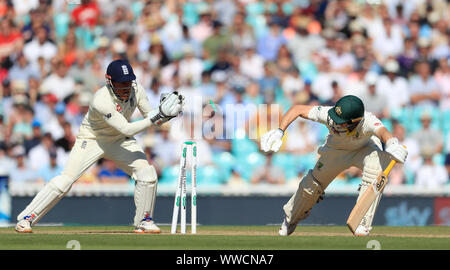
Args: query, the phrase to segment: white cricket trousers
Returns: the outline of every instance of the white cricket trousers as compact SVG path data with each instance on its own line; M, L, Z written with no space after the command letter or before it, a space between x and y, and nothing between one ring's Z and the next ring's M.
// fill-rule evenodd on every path
M302 179L297 190L283 208L288 221L296 223L305 218L309 215L312 208L320 199L328 185L343 171L353 166L362 170L362 183L359 198L368 186L376 180L378 174L385 169L391 160L390 155L383 151L380 146L374 143L370 143L366 146L356 150L340 150L334 149L325 145L319 148L318 152L320 156L313 170L310 170ZM381 195L380 195L370 208L364 220L364 225L370 227Z
M134 223L137 226L145 217L153 217L154 202L156 195L157 175L154 167L148 163L145 154L134 138L125 138L116 142L105 142L89 139L81 139L77 138L64 169L60 175L55 177L48 183L44 187L35 197L29 205L17 217L18 221L27 218L34 224L46 214L70 189L73 184L87 169L101 158L111 159L116 165L136 181L135 195L136 213Z

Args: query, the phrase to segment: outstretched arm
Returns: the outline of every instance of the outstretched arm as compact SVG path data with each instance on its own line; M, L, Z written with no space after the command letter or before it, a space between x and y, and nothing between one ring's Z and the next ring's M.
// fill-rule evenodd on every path
M282 138L287 127L299 116L306 119L310 119L308 117L309 113L314 106L308 105L295 105L290 108L282 118L278 129L271 130L262 136L261 141L261 149L266 152L272 151L277 152L280 148L282 144Z
M301 117L305 119L309 119L308 117L310 110L315 106L307 105L295 105L290 108L282 118L279 128L284 132L291 123L300 116Z
M105 122L117 130L124 135L128 137L134 136L135 134L139 133L149 127L153 124L149 117L147 118L133 122L128 122L126 118L121 114L114 110L109 111L111 112L100 112L104 115Z
M126 136L132 136L144 130L153 124L159 125L165 122L178 115L182 110L183 104L182 96L180 96L176 93L172 93L167 95L161 102L159 108L153 110L147 113L146 114L146 118L133 122L128 122L126 118L121 114L109 106L105 105L96 106L95 109L101 114L102 114L106 122L121 133Z

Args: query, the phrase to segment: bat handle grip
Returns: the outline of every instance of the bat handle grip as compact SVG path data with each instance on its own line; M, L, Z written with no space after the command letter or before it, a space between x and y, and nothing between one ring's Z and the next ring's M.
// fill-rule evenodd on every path
M396 163L396 160L391 160L390 162L384 171L384 174L387 175L388 175Z

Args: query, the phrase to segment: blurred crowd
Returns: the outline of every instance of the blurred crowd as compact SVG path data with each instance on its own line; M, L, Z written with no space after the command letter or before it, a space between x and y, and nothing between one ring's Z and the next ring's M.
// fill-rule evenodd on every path
M268 121L259 121L258 112L232 127L227 126L221 130L233 129L233 139L203 138L199 140L199 185L243 185L266 183L281 185L294 183L315 164L317 147L326 139L327 129L309 121L296 120L288 129L281 152L274 154L264 154L259 151L258 138L293 104L318 104L333 105L342 95L353 94L362 98L367 110L377 115L391 132L409 149L408 161L402 166L397 166L391 174L391 185L418 185L424 188L436 188L448 183L450 168L450 48L449 37L450 5L444 0L187 0L0 0L0 175L9 174L11 182L46 182L61 172L94 92L105 84L104 76L107 65L114 59L125 58L129 60L141 85L145 88L152 106L158 106L161 93L177 89L187 97L188 109L194 96L201 96L205 102L210 99L223 109L228 104L244 105L279 104L268 111ZM196 122L181 130L173 128L174 124L150 129L136 137L145 150L149 160L157 169L161 184L176 182L181 147L180 132L189 137ZM89 183L125 183L132 180L110 161L101 160L84 173L78 182ZM339 175L334 184L359 184L360 171L354 167ZM227 122L205 105L200 113L203 120L213 119L217 130ZM256 128L257 139L245 136ZM137 112L133 119L141 117Z

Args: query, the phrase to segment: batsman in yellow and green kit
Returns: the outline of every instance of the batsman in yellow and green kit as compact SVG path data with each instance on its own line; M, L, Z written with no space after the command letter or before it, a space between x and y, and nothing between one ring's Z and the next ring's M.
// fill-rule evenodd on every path
M399 144L398 139L393 136L376 116L369 112L365 111L363 102L357 96L347 95L338 100L335 106L322 106L296 105L290 108L282 118L279 128L267 132L261 139L261 149L266 152L272 151L277 152L282 144L282 138L287 127L299 116L326 125L329 131L326 142L318 150L319 158L314 168L307 173L300 181L297 191L283 207L285 217L278 234L285 236L292 234L296 228L298 222L308 217L313 206L321 199L328 185L343 171L353 166L357 167L362 170L362 181L358 199L364 192L376 179L379 173L383 171L392 159L402 163L406 160L407 150ZM381 192L362 220L354 235L364 236L370 233L372 222L381 196ZM382 141L386 145L383 150Z

